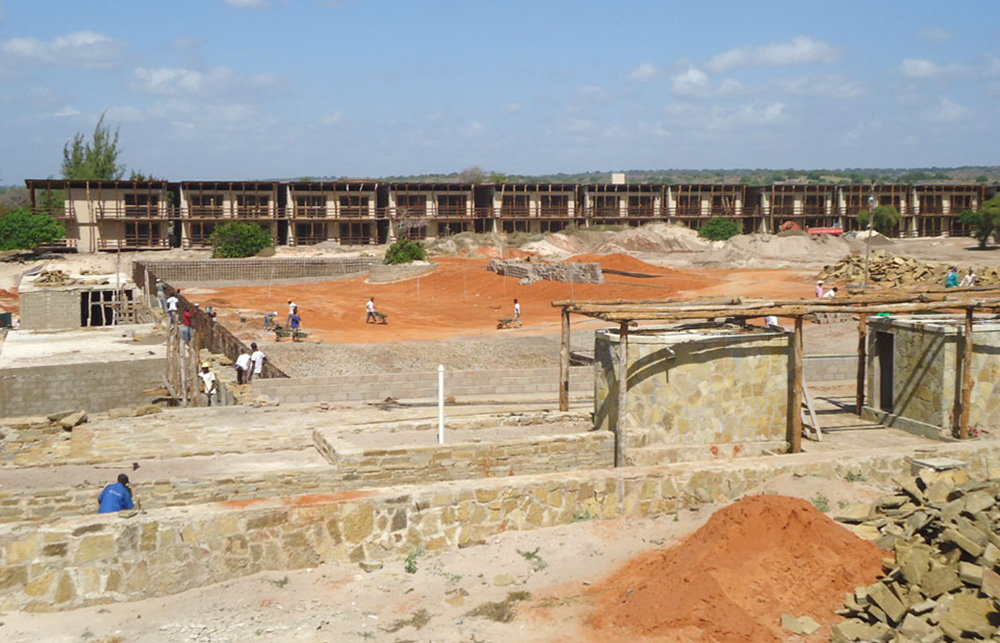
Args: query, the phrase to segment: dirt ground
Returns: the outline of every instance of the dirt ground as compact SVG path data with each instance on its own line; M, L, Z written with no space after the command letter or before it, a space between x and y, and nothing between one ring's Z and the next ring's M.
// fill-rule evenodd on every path
M387 560L381 569L366 573L358 565L329 563L313 569L284 572L267 572L178 595L51 614L10 613L3 616L0 634L7 643L62 642L176 643L189 642L233 643L254 640L278 642L374 641L498 642L512 640L543 643L573 640L600 643L623 640L619 632L593 628L595 607L606 588L601 583L638 556L668 549L699 528L720 507L709 506L651 519L597 521L583 515L580 521L552 529L505 533L491 539L486 545L464 549L416 554L409 574L404 560ZM824 498L834 511L839 503L870 500L880 492L864 484L789 476L775 480L753 493L780 493L818 503ZM831 614L814 614L821 623L829 624ZM780 613L775 613L771 627L780 622ZM824 640L823 629L812 641Z

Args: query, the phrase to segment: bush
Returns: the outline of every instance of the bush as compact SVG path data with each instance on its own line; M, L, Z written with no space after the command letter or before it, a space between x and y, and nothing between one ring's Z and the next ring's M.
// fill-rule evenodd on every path
M256 224L238 221L230 221L217 226L210 236L209 240L213 248L212 258L240 258L253 256L265 248L273 246L273 240L269 232Z
M52 244L64 237L66 233L65 226L46 213L32 213L26 208L18 208L0 218L0 250L13 250L18 249L33 250L40 246Z
M386 252L384 264L399 264L408 263L425 259L427 255L425 248L418 242L406 239L397 241L390 246Z
M857 214L856 219L862 230L866 229L870 219L873 215L873 228L878 232L887 236L891 234L894 227L899 224L901 217L897 209L891 205L879 205L871 213L867 210L863 210Z
M739 224L732 220L719 217L713 217L698 229L698 235L703 238L714 241L726 240L739 234L740 230Z

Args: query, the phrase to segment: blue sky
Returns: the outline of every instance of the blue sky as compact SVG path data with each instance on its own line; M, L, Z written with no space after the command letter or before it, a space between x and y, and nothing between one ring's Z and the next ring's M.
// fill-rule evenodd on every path
M59 175L62 145L79 130L89 135L102 110L120 130L120 144L127 167L172 180L282 178L309 176L371 177L461 170L468 167L522 174L641 168L813 168L995 165L1000 95L1000 8L994 0L924 1L673 2L338 0L59 0L0 0L0 185Z

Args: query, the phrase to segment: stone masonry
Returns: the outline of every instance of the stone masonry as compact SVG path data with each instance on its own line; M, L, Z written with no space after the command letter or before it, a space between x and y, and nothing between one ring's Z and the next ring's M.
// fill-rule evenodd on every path
M543 280L578 283L603 283L603 273L600 263L582 263L562 262L558 263L534 262L526 262L519 260L499 260L493 259L488 263L487 270L494 272L501 276L509 276L517 278L528 283Z

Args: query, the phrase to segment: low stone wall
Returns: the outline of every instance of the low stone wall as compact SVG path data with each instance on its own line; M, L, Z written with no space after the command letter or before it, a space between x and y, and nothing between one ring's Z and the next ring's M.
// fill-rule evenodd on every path
M375 284L390 283L396 281L418 277L432 272L437 269L437 265L429 263L390 265L379 264L371 266L368 279L369 283Z
M564 262L555 263L541 262L526 262L519 260L499 260L493 259L488 263L487 270L495 272L499 275L513 277L530 282L543 280L578 283L603 283L603 273L600 263L586 263Z
M147 404L151 398L143 391L160 387L166 368L166 359L160 357L100 363L67 364L3 369L0 373L0 417L43 415L64 411L82 409L92 412L106 411L116 407Z
M372 257L354 257L350 258L317 258L283 259L279 258L261 259L254 258L240 259L217 259L190 261L155 261L137 262L161 279L168 283L187 282L251 281L264 284L271 279L281 279L333 277L366 272L371 267L380 263L379 259ZM140 288L145 286L139 281Z
M384 373L378 374L315 378L290 378L253 380L252 385L254 394L285 403L365 401L380 400L390 397L397 399L425 399L437 397L437 373ZM445 394L454 397L486 397L494 395L558 395L559 368L539 368L472 371L445 371ZM593 366L583 366L570 368L570 392L577 394L590 394L593 390Z
M402 557L418 548L433 550L477 544L500 532L556 526L587 517L646 516L662 514L712 501L732 499L778 475L792 473L830 477L862 476L875 483L885 483L909 471L909 449L853 456L842 453L801 454L718 463L642 469L608 469L574 473L500 478L331 494L306 495L283 499L226 502L201 506L195 516L189 506L158 510L128 518L120 514L67 518L40 525L24 523L0 525L0 610L59 610L114 601L136 600L171 594L264 571L313 567L325 561L359 561ZM1000 468L1000 445L980 442L939 446L935 455L968 461L970 472L987 475Z
M391 449L358 449L337 435L336 431L318 429L313 432L316 446L347 480L360 482L362 486L397 484L414 484L450 480L536 474L611 467L614 462L614 436L607 432L594 432L572 435L547 436L491 442L402 447Z
M807 384L817 382L846 381L855 381L857 376L857 355L843 354L845 355L804 355L803 360L803 376Z

